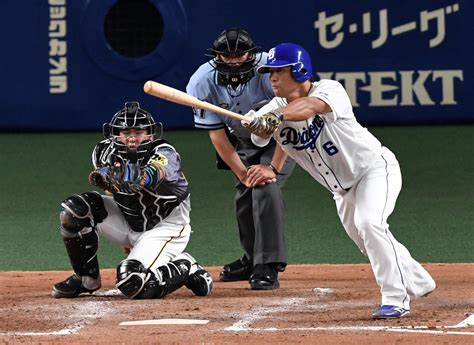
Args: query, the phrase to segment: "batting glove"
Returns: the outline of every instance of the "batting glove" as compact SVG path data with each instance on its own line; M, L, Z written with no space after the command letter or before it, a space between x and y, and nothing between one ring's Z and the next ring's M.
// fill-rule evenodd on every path
M276 111L271 111L257 118L254 111L251 111L245 115L253 119L249 122L242 121L242 125L246 128L251 132L257 135L271 136L276 130L280 124L283 118L283 113Z
M264 123L264 127L262 131L265 134L270 135L274 133L277 129L281 123L283 119L283 115L281 112L275 111L271 111L261 116Z
M241 123L243 127L248 129L251 133L260 134L262 134L262 132L265 128L265 124L263 119L261 118L263 117L256 117L255 115L255 111L251 110L251 111L244 115L249 119L246 121L242 120Z

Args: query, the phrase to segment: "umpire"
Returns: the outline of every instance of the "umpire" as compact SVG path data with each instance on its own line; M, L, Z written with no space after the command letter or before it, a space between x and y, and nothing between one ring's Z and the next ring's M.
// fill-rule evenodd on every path
M287 258L284 231L284 203L281 189L294 168L294 161L288 159L282 169L278 171L270 165L275 148L275 141L263 148L257 147L250 141L250 133L236 120L209 111L194 109L195 127L208 130L209 137L217 153L217 165L219 169L232 170L235 176L235 210L243 256L235 261L224 266L219 279L225 281L249 280L252 290L271 290L279 287L278 272L283 272L286 266ZM221 32L205 55L211 59L199 67L191 77L187 87L187 93L208 102L241 114L260 108L271 100L274 96L268 76L255 73L260 61L266 60L266 54L261 52L247 32L236 28L231 28ZM276 174L276 181L271 179L254 188L250 188L247 179L247 169L254 165L260 165L264 169L272 170Z

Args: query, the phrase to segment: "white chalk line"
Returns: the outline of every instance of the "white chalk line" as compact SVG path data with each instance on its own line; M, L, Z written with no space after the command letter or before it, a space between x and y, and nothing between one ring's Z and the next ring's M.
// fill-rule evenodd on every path
M284 331L282 332L295 331L352 331L356 332L365 331L381 331L392 332L415 333L440 334L474 335L474 332L461 331L457 331L439 330L446 327L441 326L431 327L426 327L426 329L405 328L401 327L379 326L330 326L326 327L307 327L285 328L253 328L243 329L239 331L250 331L254 332L256 331L269 332ZM433 328L437 328L434 331Z
M303 305L306 299L302 298L290 298L280 301L274 303L278 303L278 305L274 307L272 306L256 306L240 320L232 325L223 330L230 331L252 330L248 326L253 322L266 317L269 313L284 312L293 309L292 306L296 306L298 307Z
M70 319L78 319L80 320L67 327L57 331L45 332L1 332L0 336L41 336L70 335L79 332L83 327L104 316L111 312L113 310L110 306L110 302L96 302L93 301L81 303L74 307L75 312L68 317Z
M296 312L299 310L303 311L316 310L339 310L343 308L347 308L348 306L346 302L336 302L328 303L308 304L306 298L290 298L286 299L273 301L273 305L257 306L253 307L249 312L244 314L239 321L224 329L227 331L243 331L254 330L254 328L249 328L250 324L261 319L267 318L269 314L278 313L291 311ZM366 303L351 303L350 308L368 307L372 304Z
M263 328L254 328L250 327L253 322L266 318L270 314L278 312L296 311L299 308L305 305L306 298L292 298L277 302L279 306L257 306L253 308L247 313L243 315L241 319L230 326L225 328L224 331L240 332L257 331L268 332L303 331L353 331L357 332L364 331L379 331L416 333L439 334L449 334L474 335L474 332L448 330L453 329L467 328L474 325L474 313L456 325L450 326L330 326L308 327L280 328L273 327ZM318 309L332 307L327 304L318 305ZM306 309L317 309L313 306Z

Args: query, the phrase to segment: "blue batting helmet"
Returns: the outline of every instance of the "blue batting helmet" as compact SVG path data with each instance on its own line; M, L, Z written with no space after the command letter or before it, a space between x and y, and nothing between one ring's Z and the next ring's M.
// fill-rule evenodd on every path
M310 79L312 76L312 69L310 56L304 48L296 44L290 43L282 43L269 50L266 63L257 69L258 73L269 73L269 68L292 66L291 71L292 77L298 82L303 82Z

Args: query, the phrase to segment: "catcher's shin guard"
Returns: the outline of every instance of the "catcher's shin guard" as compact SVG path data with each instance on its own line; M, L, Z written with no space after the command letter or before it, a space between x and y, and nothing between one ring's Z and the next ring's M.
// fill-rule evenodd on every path
M70 238L64 237L63 238L71 264L75 273L81 276L88 276L96 279L99 278L99 266L97 257L98 241L98 235L94 230L88 233L80 236Z
M89 192L70 196L61 204L62 208L60 215L61 231L70 261L75 273L79 276L87 276L96 279L99 277L99 267L97 258L98 240L98 236L95 230L95 226L107 217L107 212L104 205L102 197L97 192Z
M213 281L211 275L200 265L196 261L189 253L184 252L179 255L175 258L179 258L187 260L191 262L191 266L188 279L185 285L188 289L192 290L193 293L198 296L206 296L210 294L213 288Z
M126 296L130 298L142 299L161 298L181 287L187 282L191 265L191 261L184 259L180 259L169 262L161 266L156 270L156 274L146 268L138 260L125 260L121 262L117 268L117 274L116 287Z

